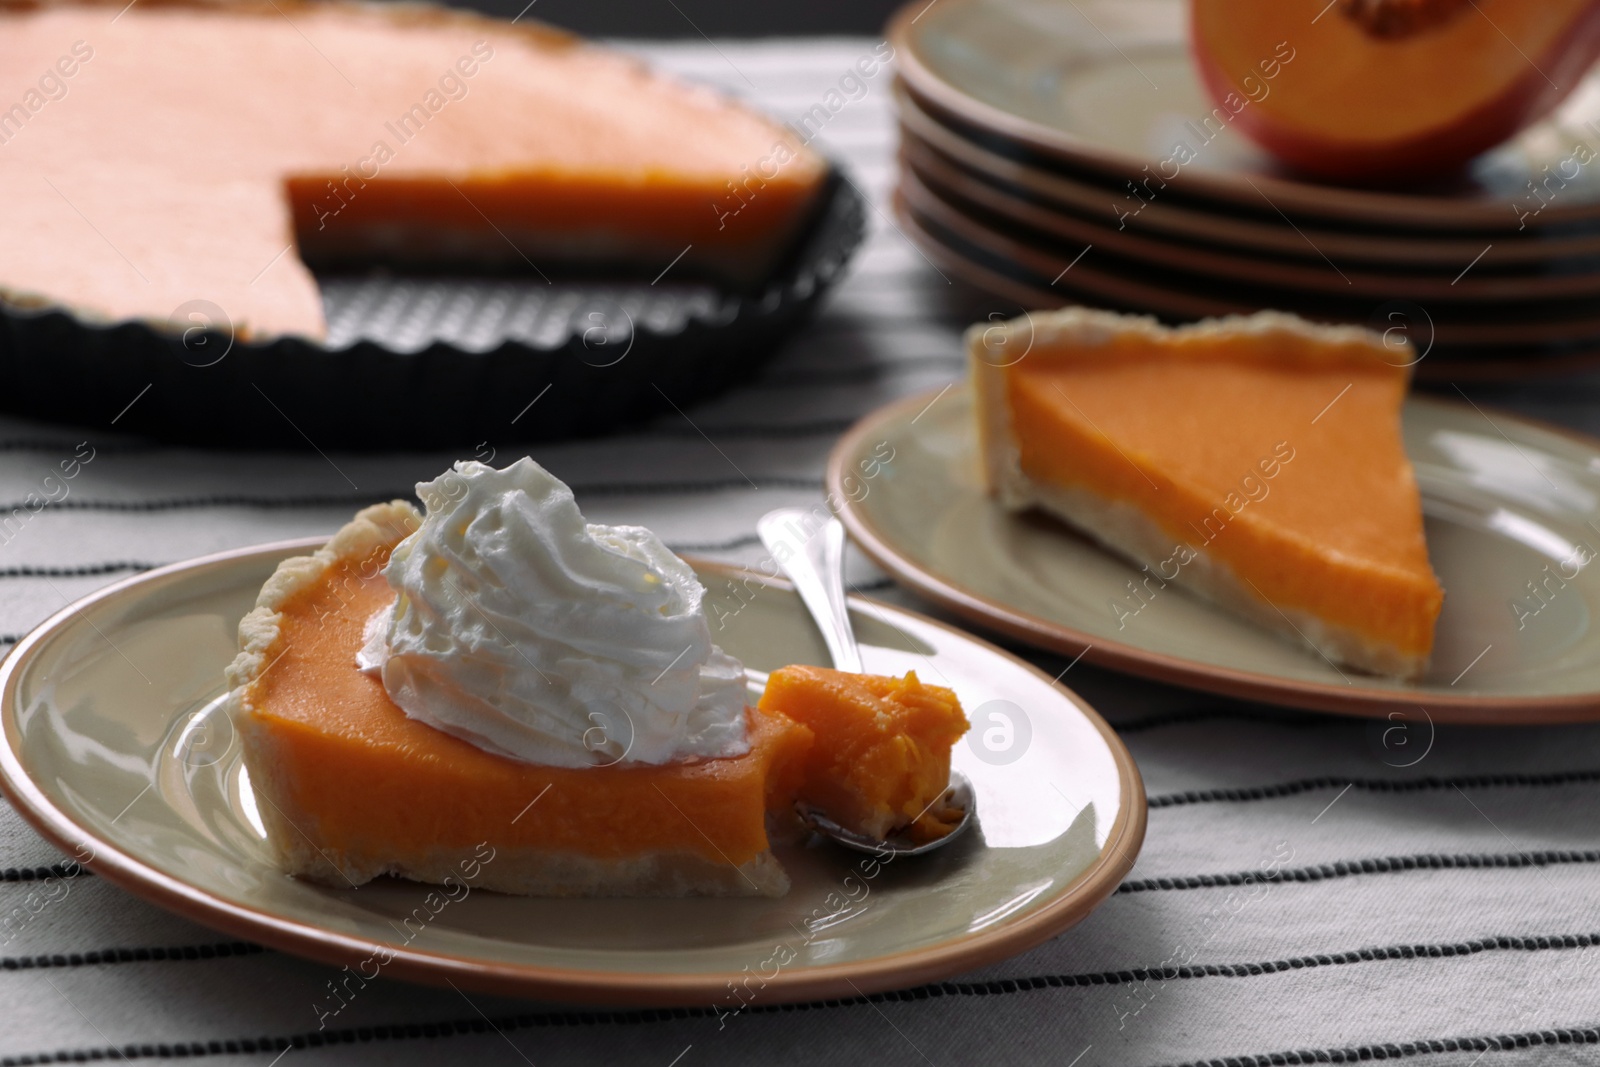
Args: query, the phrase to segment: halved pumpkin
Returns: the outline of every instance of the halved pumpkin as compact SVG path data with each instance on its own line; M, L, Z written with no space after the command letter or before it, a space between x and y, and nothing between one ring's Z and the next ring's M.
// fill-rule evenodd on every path
M1287 164L1318 177L1359 182L1402 182L1446 175L1548 113L1573 89L1600 52L1600 1L1584 0L1191 0L1192 40L1199 71L1227 120Z

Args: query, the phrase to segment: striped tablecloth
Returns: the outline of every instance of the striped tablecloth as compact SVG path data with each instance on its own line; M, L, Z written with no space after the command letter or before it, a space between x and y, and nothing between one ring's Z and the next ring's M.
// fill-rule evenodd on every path
M640 1063L682 1067L742 1063L1045 1064L1294 1063L1401 1057L1439 1065L1600 1062L1600 728L1439 729L1426 759L1408 770L1367 723L1253 706L1120 678L1079 664L1067 678L1119 728L1143 769L1151 807L1147 846L1126 884L1085 923L1034 951L947 983L854 1001L752 1009L723 1028L709 1011L589 1012L379 981L322 1033L315 1012L330 969L229 939L140 902L94 877L51 878L61 858L0 804L0 915L44 905L0 944L0 1064L187 1057L289 1067L348 1062ZM895 144L886 73L857 82L845 76L882 42L854 39L776 43L713 42L641 48L662 65L751 98L786 120L827 107L821 138L876 203L871 240L822 315L752 386L624 437L537 449L536 457L573 485L592 520L648 524L679 550L753 563L755 518L774 506L817 501L824 458L838 431L882 402L959 376L957 292L897 233L883 212ZM0 640L8 642L69 601L132 571L230 547L332 531L360 504L403 493L456 455L236 455L164 448L119 436L105 424L72 428L0 419L0 501L18 501L82 440L96 450L66 499L45 509L0 551ZM1597 382L1565 380L1505 390L1469 389L1473 396L1582 428L1600 429ZM885 597L912 602L858 557L851 579ZM1265 862L1282 875L1274 883L1245 883Z

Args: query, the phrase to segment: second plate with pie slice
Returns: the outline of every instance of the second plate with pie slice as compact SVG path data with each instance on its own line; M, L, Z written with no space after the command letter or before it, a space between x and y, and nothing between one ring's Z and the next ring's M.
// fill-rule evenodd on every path
M829 461L828 487L845 506L841 516L858 544L901 582L944 607L994 631L1111 668L1226 695L1349 714L1484 724L1600 720L1600 582L1587 568L1600 546L1600 443L1469 405L1413 396L1404 406L1404 440L1421 488L1430 556L1447 593L1429 673L1413 684L1340 670L1313 654L1178 590L1164 590L1132 618L1113 609L1140 571L1060 524L1039 516L1011 514L990 499L981 480L970 390L958 386L896 402L868 416L842 438ZM864 494L861 471L877 471Z

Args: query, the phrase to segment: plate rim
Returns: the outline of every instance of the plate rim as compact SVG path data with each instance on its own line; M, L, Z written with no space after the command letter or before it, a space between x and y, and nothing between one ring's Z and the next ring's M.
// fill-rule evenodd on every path
M897 187L891 190L890 214L907 237L942 273L947 272L985 298L1002 301L1017 309L1062 307L1075 304L1118 308L1133 314L1151 314L1148 307L1101 295L1076 297L1063 281L1060 291L1053 294L976 261L947 244L918 220ZM1580 338L1568 351L1554 351L1559 342L1538 342L1533 352L1515 352L1508 358L1503 351L1510 346L1500 343L1483 347L1502 350L1494 357L1460 354L1463 349L1425 361L1416 368L1416 379L1435 383L1443 381L1505 383L1558 374L1588 371L1600 364L1600 335ZM1561 427L1549 427L1554 432L1563 432Z
M1346 686L1286 679L1266 673L1215 666L1171 654L1147 650L1132 642L1111 640L1025 612L939 576L900 552L844 489L844 482L869 438L888 439L881 430L890 423L927 407L951 386L898 399L869 412L839 438L828 458L824 487L841 500L840 517L857 546L900 583L964 619L1036 647L1130 675L1195 690L1277 706L1371 718L1422 708L1433 723L1478 725L1542 725L1600 721L1600 688L1587 694L1513 698L1502 695L1477 696L1382 690L1356 683ZM1491 408L1498 417L1562 437L1600 454L1600 440L1567 429ZM1467 405L1410 392L1406 402L1467 410ZM971 389L964 379L953 388Z
M930 5L924 0L910 0L894 12L886 27L886 37L894 48L898 72L912 93L936 110L1017 144L1069 169L1075 167L1114 177L1136 174L1152 160L1094 143L981 100L947 81L922 59L912 27ZM1278 203L1325 218L1443 230L1460 228L1502 232L1512 229L1499 212L1491 211L1487 199L1469 204L1424 194L1414 196L1360 188L1326 185L1266 173L1251 176ZM1196 172L1191 178L1193 193L1235 203L1253 202L1242 192L1236 179L1211 172ZM1555 228L1600 217L1600 201L1583 207L1567 207L1542 225ZM955 7L981 5L985 0L946 0L946 12Z
M1027 162L1003 157L928 114L899 77L893 85L893 101L902 139L913 139L922 149L945 158L953 166L972 172L975 179L1014 192L1020 190L1047 203L1053 209L1086 211L1090 196L1098 203L1103 190L1082 176L1051 172ZM1194 205L1156 200L1147 203L1139 218L1151 217L1147 231L1168 237L1316 263L1316 253L1291 233L1276 234L1269 224L1227 216L1213 216ZM1369 263L1404 263L1421 267L1445 267L1471 258L1476 242L1434 233L1424 236L1400 236L1332 230L1311 222L1302 228L1315 235L1318 247L1341 246L1333 253ZM1528 268L1571 260L1588 260L1600 255L1600 236L1591 234L1574 237L1558 233L1541 236L1528 250L1506 247L1498 259ZM1218 231L1221 225L1234 227L1227 235Z
M1324 291L1235 278L1220 285L1243 296L1211 295L1196 286L1216 283L1222 272L1107 247L1108 254L1122 263L1077 266L1069 251L1048 247L1054 237L1037 226L1013 221L1011 232L981 216L984 210L1003 215L1001 209L973 207L927 180L916 168L902 161L897 181L891 190L895 205L955 235L958 239L1041 279L1052 272L1059 282L1067 272L1056 268L1070 263L1078 278L1095 279L1079 286L1096 288L1127 305L1151 308L1158 314L1174 318L1248 314L1267 305L1301 310L1305 316L1333 321L1359 321L1358 317L1328 306L1306 308L1316 301L1354 300L1360 305L1379 298L1374 293L1356 294L1333 287ZM1570 295L1551 298L1566 305L1558 314L1539 308L1539 301L1523 298L1493 298L1480 294L1446 305L1431 296L1422 299L1451 311L1490 309L1489 322L1481 318L1464 325L1433 322L1436 343L1459 350L1505 347L1530 334L1537 344L1553 344L1600 332L1600 318L1592 312L1596 298ZM1277 290L1263 297L1262 289Z
M1049 246L1083 241L1097 245L1134 264L1224 280L1247 289L1274 288L1294 298L1308 300L1333 297L1381 300L1403 290L1409 299L1450 307L1445 301L1511 311L1542 299L1545 288L1555 290L1548 299L1591 302L1600 295L1600 270L1553 274L1528 273L1513 275L1481 273L1471 278L1461 277L1454 295L1444 294L1457 283L1444 280L1442 273L1384 274L1380 265L1347 263L1340 271L1353 287L1340 289L1331 280L1339 275L1298 259L1279 258L1217 245L1202 245L1118 229L1029 201L993 183L965 173L945 161L911 158L922 152L939 154L903 137L899 157L899 187L919 197L928 194L982 226L1006 237L1011 236L982 215L986 213L1033 235L1033 242L1009 238L1031 253L1053 256L1071 254Z
M380 949L391 956L385 968L396 977L436 987L453 983L477 992L569 1003L639 1007L697 1007L714 1011L715 999L738 972L645 973L475 960L469 956L398 946L332 930L225 897L155 868L106 837L82 826L35 783L20 750L21 738L12 711L21 674L44 644L87 609L138 593L141 586L157 587L172 577L226 569L246 561L314 551L328 541L326 535L256 544L195 557L116 581L60 609L27 633L0 662L0 792L42 837L68 854L91 849L81 865L135 896L195 922L292 955L335 966L357 963ZM910 616L1010 660L1050 684L1098 731L1116 766L1121 804L1095 859L1044 906L1018 921L926 946L849 963L783 972L762 987L766 1005L862 995L923 984L1009 958L1057 935L1082 920L1114 892L1142 849L1148 814L1142 777L1125 744L1098 711L1081 696L1028 662L972 633L901 607L852 595L851 603ZM753 570L689 555L684 557L698 573L710 573L792 591L791 583Z

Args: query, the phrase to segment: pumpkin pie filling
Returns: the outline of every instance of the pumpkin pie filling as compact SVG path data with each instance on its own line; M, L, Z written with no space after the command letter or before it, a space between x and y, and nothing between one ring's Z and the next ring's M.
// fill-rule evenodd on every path
M1076 309L1015 322L1014 352L1033 340L1026 356L1014 363L992 357L979 330L969 335L989 482L1004 503L1015 508L1041 506L1143 566L1133 606L1172 583L1207 597L1346 663L1382 673L1415 676L1426 664L1443 595L1428 559L1417 486L1400 435L1399 412L1409 378L1406 355L1361 330L1317 327L1276 313L1167 330L1148 320Z
M784 715L810 729L816 739L807 754L799 799L855 833L880 840L906 829L916 841L932 840L948 834L960 817L939 804L950 784L952 746L969 727L954 691L922 683L913 671L902 678L852 673L795 664L771 673L759 706L760 712Z
M325 321L310 265L498 269L553 275L623 270L648 280L672 265L674 279L703 276L743 289L758 285L793 244L827 176L827 163L787 128L713 92L651 72L633 59L524 20L514 24L441 8L304 0L138 3L0 1L0 69L18 74L21 96L0 98L0 197L9 207L6 240L0 243L0 293L14 303L64 305L91 319L165 321L184 303L203 299L221 307L241 336L325 335Z
M770 803L782 810L792 800L799 754L809 745L810 733L779 714L748 709L751 749L744 756L659 766L621 765L572 768L535 765L493 754L407 716L387 695L381 681L354 668L366 621L395 598L381 575L364 577L348 562L283 606L279 643L265 653L272 664L248 694L252 730L261 732L277 768L294 768L275 801L321 849L359 870L383 865L427 842L430 848L467 849L485 840L501 851L542 850L614 860L649 852L682 852L711 864L747 865L769 848L764 817Z
M790 813L813 733L780 713L734 704L735 721L719 711L698 736L670 714L651 738L647 723L621 747L590 736L598 727L553 728L558 746L547 763L517 758L418 717L397 703L383 677L359 664L371 642L373 620L400 615L391 576L401 542L427 532L416 509L399 501L365 509L315 556L286 559L263 588L257 607L240 623L241 653L230 669L230 705L271 847L284 870L332 886L354 886L387 873L433 883L452 876L464 859L493 852L474 882L486 888L533 895L782 895L788 878L769 848L767 815ZM648 609L641 626L662 626L671 637L705 623L694 599L671 621ZM607 578L569 544L557 561L586 574L598 605L608 596ZM649 630L620 636L621 674L649 648ZM565 655L565 644L543 649L525 634L519 650L535 673L541 655ZM582 709L575 689L552 697L571 719ZM698 668L689 663L678 677L661 670L663 690L693 679ZM608 595L642 572L637 557L624 557L623 573ZM433 571L435 543L412 544L424 570ZM481 675L485 660L468 650L463 668ZM651 750L655 763L627 758L634 747ZM495 546L477 533L476 551L491 557ZM391 664L410 646L390 640ZM645 537L636 528L587 528ZM607 559L603 531L594 549ZM502 532L511 519L493 514ZM656 584L683 578L669 571ZM670 706L677 698L651 693ZM499 606L486 595L483 611ZM458 573L449 588L469 580Z

